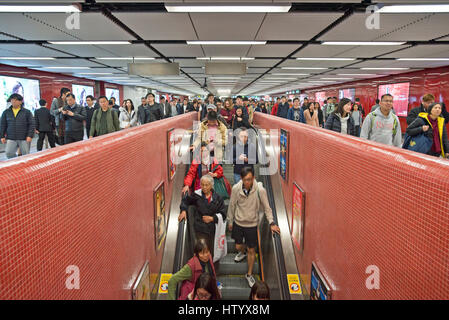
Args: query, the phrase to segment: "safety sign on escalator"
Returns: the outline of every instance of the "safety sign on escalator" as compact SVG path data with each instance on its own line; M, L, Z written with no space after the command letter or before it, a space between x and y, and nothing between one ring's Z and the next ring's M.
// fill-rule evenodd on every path
M298 274L287 274L287 278L289 287L289 290L290 294L302 294L301 286L299 281L299 277Z
M168 282L172 275L171 273L163 273L162 275L161 273L159 288L159 294L164 294L168 293Z

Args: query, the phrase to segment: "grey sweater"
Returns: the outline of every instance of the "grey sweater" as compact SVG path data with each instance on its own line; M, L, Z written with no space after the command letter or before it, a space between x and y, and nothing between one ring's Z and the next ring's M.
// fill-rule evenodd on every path
M388 116L383 115L380 108L377 108L375 111L370 113L365 119L362 126L361 131L360 137L363 138L381 143L398 147L402 147L402 136L400 124L398 117L391 111ZM396 133L394 134L394 130L393 130L395 119L397 123Z

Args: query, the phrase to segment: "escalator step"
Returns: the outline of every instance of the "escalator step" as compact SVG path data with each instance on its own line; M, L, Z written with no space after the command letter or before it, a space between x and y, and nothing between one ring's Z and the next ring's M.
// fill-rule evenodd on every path
M251 290L248 285L247 281L243 275L229 275L227 276L218 276L217 279L222 285L221 291L223 300L248 300ZM254 277L256 280L260 280L260 276L255 274Z
M234 259L237 253L228 253L225 257L220 260L219 271L219 275L245 275L248 270L247 258L237 264ZM259 274L260 271L257 254L256 256L256 260L254 264L253 271L254 274Z

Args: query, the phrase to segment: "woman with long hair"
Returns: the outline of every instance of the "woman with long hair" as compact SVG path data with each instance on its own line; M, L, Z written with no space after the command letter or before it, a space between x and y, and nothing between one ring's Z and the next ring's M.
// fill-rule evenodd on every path
M230 98L226 98L224 103L224 107L220 109L220 114L226 121L228 126L232 126L232 122L235 111L233 107L232 99Z
M352 106L352 101L347 98L342 98L338 104L334 112L331 113L327 119L325 125L325 129L327 129L344 134L348 134L351 135L356 136L354 121L351 117L350 113Z
M315 103L313 102L311 102L304 111L304 116L307 124L317 127L319 126L318 111L315 110Z
M202 273L195 283L195 287L193 291L188 295L188 300L220 300L220 296L217 285L216 279L208 273Z
M128 99L127 98L124 102L124 106L119 109L120 113L119 120L121 129L125 129L131 127L137 126L137 113L135 110L132 100Z

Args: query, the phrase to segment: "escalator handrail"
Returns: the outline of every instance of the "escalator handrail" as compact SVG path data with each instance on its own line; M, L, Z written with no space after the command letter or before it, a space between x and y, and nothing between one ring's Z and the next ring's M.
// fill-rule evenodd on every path
M290 295L287 277L285 262L280 235L274 233L273 237L273 241L277 267L278 265L279 275L280 279L279 280L281 296L285 300L290 300ZM262 175L263 184L267 192L268 199L270 206L272 210L273 220L276 225L279 225L278 222L276 209L270 176L266 175ZM262 166L267 166L268 162L266 156L265 150L265 146L262 141L261 136L257 129L257 147L259 154L259 158L264 165Z

